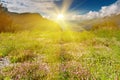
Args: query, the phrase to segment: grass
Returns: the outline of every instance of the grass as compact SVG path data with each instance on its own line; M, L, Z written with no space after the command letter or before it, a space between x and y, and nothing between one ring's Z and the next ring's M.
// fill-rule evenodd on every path
M51 32L45 31L47 32L35 31L26 31L14 33L1 33L0 36L0 58L3 57L1 58L7 57L11 61L10 65L1 69L0 70L0 80L12 80L10 79L17 80L119 80L120 78L120 35L120 30L116 30L98 29L100 30L91 31L75 32L71 31L57 32Z

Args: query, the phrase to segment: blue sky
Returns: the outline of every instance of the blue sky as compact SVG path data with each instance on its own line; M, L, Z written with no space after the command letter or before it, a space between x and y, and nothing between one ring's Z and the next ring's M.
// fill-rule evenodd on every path
M12 12L21 13L29 12L32 13L39 13L46 17L52 17L55 12L56 12L55 9L58 8L58 9L60 12L63 6L62 3L65 2L66 2L65 7L68 7L68 9L66 9L66 10L68 17L71 17L71 19L90 19L100 17L109 16L115 14L119 14L120 12L120 0L1 0L1 2L3 5L3 6L8 8L8 11ZM62 7L60 8L57 7ZM71 5L70 3L71 1ZM69 7L68 5L69 3Z
M84 12L84 13L88 12L92 10L93 11L99 11L100 10L102 6L107 6L116 2L118 0L74 0L72 4L70 9L74 10L78 10L79 12L79 10Z
M73 1L69 9L70 10L74 10L82 12L81 11L84 13L86 13L90 11L99 11L100 10L102 6L108 6L116 2L118 0L73 0ZM61 7L63 0L59 1L55 1L56 4Z

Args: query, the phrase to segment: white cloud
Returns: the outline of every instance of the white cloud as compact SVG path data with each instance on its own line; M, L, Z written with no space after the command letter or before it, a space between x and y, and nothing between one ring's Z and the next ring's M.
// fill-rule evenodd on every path
M8 11L13 12L22 13L26 12L30 12L35 13L33 12L40 13L47 13L49 11L54 10L55 3L53 2L56 1L61 1L59 0L1 0L1 2L3 5L4 6L8 8Z
M77 15L73 16L74 18L73 19L81 20L82 18L82 20L87 19L92 19L101 17L110 16L114 14L120 14L120 0L117 0L116 2L109 6L103 6L98 12L96 11L91 11L86 14L82 15Z
M6 6L10 12L15 12L20 13L29 12L34 13L47 14L43 16L47 16L46 15L50 17L51 17L49 13L51 12L53 13L55 12L54 9L56 6L54 2L55 1L62 1L60 0L1 0L1 3L3 3L3 6ZM75 14L75 13L66 17L68 17L68 20L70 16L71 18L69 19L73 20L79 20L90 19L97 18L101 17L110 16L114 14L120 14L120 8L119 10L120 6L120 0L117 0L116 2L109 6L105 6L101 7L101 8L98 12L96 11L91 11L85 14L81 15Z

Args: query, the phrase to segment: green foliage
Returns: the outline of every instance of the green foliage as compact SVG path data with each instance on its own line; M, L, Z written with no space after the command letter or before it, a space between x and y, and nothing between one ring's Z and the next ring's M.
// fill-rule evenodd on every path
M98 30L92 31L74 32L70 31L62 32L56 32L42 31L42 32L38 30L32 31L26 31L14 33L1 33L0 36L0 42L1 40L0 47L0 56L2 56L2 58L7 57L11 62L10 66L5 67L1 69L0 70L0 79L21 79L25 79L29 80L31 79L40 80L38 79L45 80L45 79L52 80L78 80L82 79L87 80L85 79L91 80L95 79L106 80L106 79L113 80L118 78L119 80L120 70L120 52L120 40L119 33L120 35L120 30L114 30L116 29L111 30L105 29Z
M41 63L24 63L22 64L18 64L12 67L7 67L2 70L3 73L5 73L0 75L4 76L0 79L12 80L10 79L18 80L16 79L21 80L39 80L37 79L41 80L46 79L48 74L49 74L49 69L48 71L49 67L47 64Z
M60 75L60 80L62 79L63 80L79 80L86 79L84 80L89 79L90 79L90 74L88 70L83 67L82 66L79 62L74 61L71 61L63 63L60 67L60 72L59 77Z
M31 52L33 51L27 50L20 50L22 51L18 50L20 51L14 51L10 53L10 61L13 63L22 62L35 60L33 59L36 57L35 53Z

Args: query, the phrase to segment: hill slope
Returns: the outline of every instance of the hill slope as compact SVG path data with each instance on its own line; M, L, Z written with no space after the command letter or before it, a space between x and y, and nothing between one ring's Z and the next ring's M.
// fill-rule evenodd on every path
M0 32L5 32L9 31L12 32L22 30L26 30L36 28L41 30L42 31L47 31L45 30L52 31L57 31L61 30L60 26L56 23L50 20L43 18L40 14L34 13L24 13L20 14L16 13L8 12L7 9L4 8L0 6Z
M114 28L115 29L120 27L120 14L118 15L114 15L107 17L102 18L98 18L90 20L86 20L77 22L73 22L78 25L76 27L72 27L75 29L73 30L80 31L81 31L81 28L83 28L87 30L96 29L104 28L113 29Z

